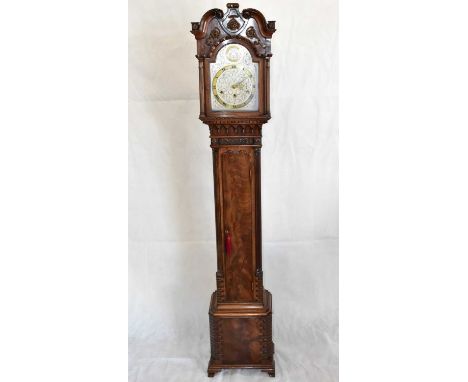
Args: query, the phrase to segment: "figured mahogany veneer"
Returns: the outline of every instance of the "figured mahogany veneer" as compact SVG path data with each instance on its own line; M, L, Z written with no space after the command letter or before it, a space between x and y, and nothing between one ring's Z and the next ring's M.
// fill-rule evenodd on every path
M261 13L254 9L245 9L240 13L238 3L228 3L226 13L219 9L213 9L205 13L200 22L192 22L192 30L197 42L197 58L199 62L200 119L209 126L213 161L216 221L217 257L216 290L212 295L209 312L210 322L211 356L208 367L208 377L223 369L246 368L263 370L271 376L275 376L274 347L272 339L272 295L263 287L261 221L261 161L262 127L270 118L270 93L269 77L271 50L271 38L276 29L274 21L267 21ZM258 110L253 111L239 110L212 111L211 104L210 63L216 62L217 53L225 46L232 43L240 44L248 50L254 63L258 66Z
M208 368L208 375L212 376L223 369L244 368L259 369L267 373L271 376L275 376L275 365L273 357L274 351L274 345L272 341L272 301L271 294L264 289L264 298L265 304L237 304L233 303L227 304L218 303L215 292L212 296L209 313L210 317L211 357Z

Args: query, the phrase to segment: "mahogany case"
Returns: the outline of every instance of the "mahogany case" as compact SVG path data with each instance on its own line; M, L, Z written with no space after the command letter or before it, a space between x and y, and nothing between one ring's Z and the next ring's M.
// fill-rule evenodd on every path
M240 13L238 3L228 3L226 13L219 9L211 9L203 15L200 22L192 22L192 30L197 42L197 58L199 63L200 119L209 126L213 161L217 254L216 291L212 294L209 312L211 347L211 357L208 367L208 377L223 369L242 368L259 369L275 376L274 347L272 339L272 296L263 286L261 219L261 163L262 127L270 118L270 76L271 38L276 29L274 21L267 21L261 13L254 9L245 9ZM211 107L210 64L216 60L217 53L226 45L232 43L240 44L250 51L252 59L258 66L258 111L232 110L213 111Z

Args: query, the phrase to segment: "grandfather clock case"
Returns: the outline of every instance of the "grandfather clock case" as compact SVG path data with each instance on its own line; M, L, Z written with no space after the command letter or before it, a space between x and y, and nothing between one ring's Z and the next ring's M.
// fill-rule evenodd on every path
M275 21L267 21L261 12L254 9L245 9L241 12L237 3L228 3L226 13L219 9L208 10L202 17L200 22L192 22L192 33L196 38L199 73L200 120L209 126L213 162L217 253L216 291L211 296L209 316L211 347L211 356L208 367L209 378L221 370L239 368L260 369L273 377L275 373L274 346L272 339L272 296L263 286L261 219L261 163L262 127L270 118L270 84L269 79L271 51L271 38L275 30Z

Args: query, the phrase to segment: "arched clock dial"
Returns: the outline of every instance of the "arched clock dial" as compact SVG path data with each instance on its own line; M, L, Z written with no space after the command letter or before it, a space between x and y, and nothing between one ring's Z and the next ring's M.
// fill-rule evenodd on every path
M210 64L211 80L211 102L212 110L217 111L227 110L232 111L254 111L258 110L258 64L253 62L249 51L243 46L239 44L228 44L219 51L215 63Z

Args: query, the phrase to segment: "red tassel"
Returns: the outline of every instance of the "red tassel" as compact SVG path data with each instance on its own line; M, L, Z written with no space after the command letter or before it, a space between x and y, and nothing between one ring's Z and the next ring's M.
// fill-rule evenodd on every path
M231 236L228 230L226 230L225 233L226 236L225 241L225 248L227 256L230 256L231 254L232 247Z

